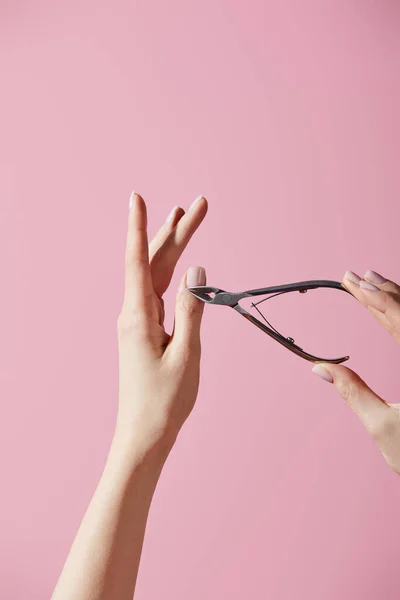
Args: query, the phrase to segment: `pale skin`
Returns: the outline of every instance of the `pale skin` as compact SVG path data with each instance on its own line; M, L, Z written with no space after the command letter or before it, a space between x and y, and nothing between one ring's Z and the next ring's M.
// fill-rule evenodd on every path
M321 364L314 367L313 371L322 378L329 382L334 384L338 391L361 421L369 434L376 440L387 463L395 472L400 474L400 404L390 403L371 390L358 374L343 365ZM374 317L393 338L396 342L400 344L400 286L394 282L369 269L362 278L353 272L347 271L343 280L343 284Z
M187 291L187 287L206 284L205 271L200 267L191 267L183 277L176 296L174 330L170 336L164 329L164 309L162 297L169 285L177 262L193 234L207 214L207 201L200 196L186 212L181 207L175 207L155 238L148 245L146 205L140 195L133 192L130 199L125 264L125 291L123 304L118 322L119 360L119 404L115 430L104 471L79 529L52 597L53 600L132 600L134 593L147 519L153 495L164 464L184 423L193 409L198 391L201 353L200 328L204 304ZM322 364L314 368L315 373L334 384L380 446L386 460L396 472L400 472L400 406L387 403L369 389L359 376L344 366ZM366 277L362 280L347 272L343 282L352 294L371 312L396 340L400 342L400 287L388 280L375 284L376 289L366 289L373 282Z
M163 466L182 426L193 408L198 391L200 358L200 326L204 305L187 291L187 285L205 285L205 270L199 267L190 268L183 278L176 297L175 319L173 333L169 336L163 327L164 315L162 296L168 287L178 259L207 212L207 201L200 196L186 213L182 208L176 207L150 244L148 244L146 205L139 194L131 193L125 263L125 295L118 323L119 357L119 406L115 431L105 469L82 522L53 595L53 600L131 600L134 592L148 513L153 494Z

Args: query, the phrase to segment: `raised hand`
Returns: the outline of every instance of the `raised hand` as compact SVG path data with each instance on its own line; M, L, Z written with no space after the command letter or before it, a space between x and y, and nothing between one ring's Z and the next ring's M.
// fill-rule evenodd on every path
M205 271L200 267L193 267L184 275L177 293L174 330L170 336L164 329L164 306L162 297L169 285L178 259L207 212L207 201L202 197L198 197L186 214L179 206L174 209L149 246L147 238L146 206L140 195L133 193L131 197L126 252L125 296L118 323L120 379L118 420L116 435L135 440L135 448L139 439L144 451L153 444L160 442L172 443L180 428L192 409L197 395L199 379L200 349L200 326L204 305L188 292L187 287L206 284Z
M176 206L152 242L148 246L146 205L140 195L132 193L130 201L126 255L125 295L118 323L119 355L119 405L116 428L105 468L80 527L53 595L53 600L131 600L133 596L149 508L164 463L180 429L193 407L198 392L200 355L200 325L204 304L187 291L186 287L205 284L205 271L200 267L191 267L182 279L176 298L174 330L170 336L164 329L164 307L162 297L170 282L178 259L207 212L207 201L200 196L186 212Z

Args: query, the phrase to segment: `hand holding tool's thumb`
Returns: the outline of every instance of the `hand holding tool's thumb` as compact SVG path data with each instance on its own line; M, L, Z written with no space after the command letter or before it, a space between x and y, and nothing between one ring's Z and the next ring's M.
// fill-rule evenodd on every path
M313 369L313 372L324 380L334 384L340 394L363 423L369 433L375 437L376 430L386 418L388 412L390 407L378 395L374 393L360 377L355 372L348 368L340 365L324 363L316 365Z
M312 371L324 380L334 384L337 390L361 421L368 432L379 445L387 462L395 471L400 472L400 412L397 406L389 404L369 388L367 384L352 370L344 366L324 363L315 366Z

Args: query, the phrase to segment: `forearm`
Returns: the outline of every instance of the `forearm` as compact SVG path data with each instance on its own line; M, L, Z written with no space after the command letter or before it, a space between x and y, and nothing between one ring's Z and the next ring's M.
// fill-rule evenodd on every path
M147 216L145 203L139 194L131 193L125 261L125 290L122 308L118 320L119 382L119 398L116 431L103 474L82 522L53 595L53 600L132 600L136 581L148 513L155 488L164 463L180 429L193 408L198 391L200 354L200 328L203 304L188 291L188 286L205 285L205 270L194 266L185 274L178 289L173 334L168 335L163 326L164 312L162 297L171 280L177 260L207 212L207 201L200 196L187 212L178 207L160 229L149 248L147 233Z
M163 465L168 455L169 446L163 445L144 451L138 446L129 443L116 435L113 441L104 471L83 520L52 598L58 600L131 600L133 596L148 514L153 494Z

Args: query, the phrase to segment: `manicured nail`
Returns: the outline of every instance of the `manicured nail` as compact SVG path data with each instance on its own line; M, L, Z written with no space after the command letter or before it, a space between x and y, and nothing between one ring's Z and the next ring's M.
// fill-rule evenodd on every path
M371 291L380 291L378 287L377 287L373 284L363 280L360 283L360 287Z
M189 209L190 210L194 209L203 198L203 196L201 195L197 197L190 206Z
M320 365L315 365L312 370L314 374L326 381L332 384L334 380L330 372L325 368Z
M178 208L179 208L178 205L175 205L169 214L166 220L167 223L173 220L175 214Z
M357 274L352 271L346 271L345 276L344 274L344 279L346 279L357 285L359 285L361 279Z
M129 210L131 210L133 205L133 200L136 193L134 190L133 190L130 195L129 202Z
M206 277L205 268L198 266L193 266L188 269L186 280L186 285L188 288L203 285L205 285L206 281Z
M374 283L379 284L383 284L387 282L387 279L382 276L378 273L372 270L368 270L364 275L364 279L366 279Z

